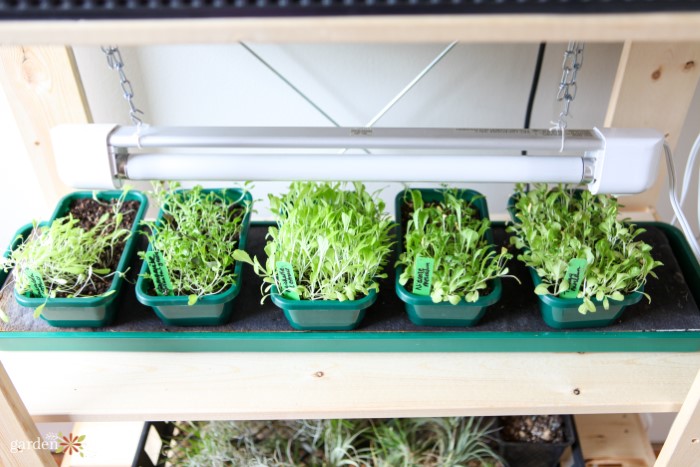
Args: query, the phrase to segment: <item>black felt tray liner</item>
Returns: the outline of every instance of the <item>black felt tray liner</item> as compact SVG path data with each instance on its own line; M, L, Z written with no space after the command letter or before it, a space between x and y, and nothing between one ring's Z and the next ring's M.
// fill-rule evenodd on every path
M592 329L558 331L547 326L541 318L532 282L526 269L520 262L514 260L509 263L510 271L520 279L521 285L512 279L503 279L503 292L501 300L490 308L477 326L469 328L418 327L408 320L403 304L395 294L393 268L389 268L389 277L380 283L380 293L377 302L369 309L357 332L558 332L575 333ZM600 331L679 331L700 329L700 312L687 284L665 233L657 227L650 226L640 238L652 245L654 258L665 264L656 270L659 280L650 277L645 290L653 299L650 305L646 299L626 309L621 320ZM244 269L242 291L236 299L232 319L227 325L208 327L181 327L167 326L159 320L150 308L142 305L136 299L133 285L125 284L117 315L113 325L92 330L98 332L172 332L193 331L238 332L299 332L290 327L282 312L268 300L261 305L260 280L247 265ZM25 319L32 310L19 307L11 298L10 304L5 306L11 317L10 324L0 323L0 331L73 331L73 329L51 327L42 320ZM256 224L252 226L249 234L247 252L262 259L267 225ZM495 226L494 231L495 243L507 245L507 236L502 226ZM141 263L137 258L132 265L129 275L133 283ZM140 249L145 249L145 242L142 238ZM92 331L87 328L80 328L84 331ZM17 319L21 313L24 319Z

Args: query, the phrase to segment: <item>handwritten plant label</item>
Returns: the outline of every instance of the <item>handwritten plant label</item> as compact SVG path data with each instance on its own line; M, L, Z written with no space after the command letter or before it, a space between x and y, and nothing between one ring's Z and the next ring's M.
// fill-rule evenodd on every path
M173 294L173 287L169 275L162 253L158 251L151 251L146 254L145 258L153 281L156 293L160 296L168 296Z
M297 285L294 274L293 266L287 262L280 261L276 262L277 276L281 291L283 297L292 300L300 300L300 296L296 290Z
M588 265L587 259L575 258L570 260L565 275L565 279L568 283L569 287L567 291L561 293L561 298L576 298L580 290L584 280L584 276Z
M415 260L414 271L414 276L412 293L423 296L429 296L431 292L434 263L434 259L432 258L417 256Z
M42 277L40 273L31 269L25 269L25 276L29 282L29 286L30 290L32 296L38 298L44 298L48 296L46 288Z

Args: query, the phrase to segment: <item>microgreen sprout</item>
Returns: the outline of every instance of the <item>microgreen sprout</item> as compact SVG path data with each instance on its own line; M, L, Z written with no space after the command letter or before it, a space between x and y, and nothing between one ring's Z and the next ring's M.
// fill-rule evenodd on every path
M220 293L236 283L233 253L237 248L243 225L243 220L251 208L250 203L245 199L246 189L240 197L229 197L226 190L206 191L199 185L189 190L177 190L179 183L156 182L154 186L153 196L163 213L162 219L155 221L142 221L141 225L149 227L147 234L152 250L161 252L173 287L173 294L177 296L188 296L188 305L194 305L202 296ZM138 252L141 258L145 257L146 252ZM146 273L143 277L150 279L152 274Z
M414 280L414 264L418 256L432 258L434 262L432 290L430 295L433 303L446 302L456 305L463 299L467 302L476 302L482 293L488 289L489 281L499 277L507 276L509 271L504 263L512 257L504 247L498 252L487 238L486 234L490 227L489 218L481 218L472 203L463 199L459 189L444 189L444 201L432 203L424 202L420 190L407 190L404 202L409 204L411 210L405 226L404 241L404 249L395 265L404 267L398 282L404 286Z
M609 309L609 300L624 300L624 295L640 289L646 282L648 274L656 278L653 269L663 264L653 259L650 245L635 239L645 230L630 223L618 220L619 204L614 197L607 195L594 195L585 190L577 191L560 185L551 188L544 184L537 184L527 193L522 185L516 186L515 203L515 224L507 228L513 235L510 242L523 251L517 258L536 270L542 281L535 289L536 294L558 296L569 289L569 284L565 277L569 261L575 258L585 259L588 263L581 288L576 297L584 300L577 310L583 314L597 310L594 301L602 302L605 309Z
M297 284L296 292L304 300L354 300L378 289L377 279L387 277L382 271L387 263L392 243L390 233L392 224L384 210L385 205L376 195L368 192L363 184L357 182L353 184L355 190L343 190L344 186L338 183L293 182L287 194L280 196L269 195L270 205L278 227L270 227L265 251L267 258L264 268L256 257L253 261L245 252L238 250L235 258L253 265L255 272L263 278L263 302L268 295L272 286L276 285L280 294L289 291L280 286L276 273L276 265L279 260L292 264Z
M66 298L93 297L95 289L104 288L105 284L109 284L116 273L107 266L115 262L115 256L121 254L120 246L131 237L131 228L124 225L124 213L122 209L128 191L128 187L113 204L101 201L94 194L92 198L110 208L97 221L93 227L87 230L81 227L79 219L69 215L56 219L49 225L39 225L35 222L30 236L13 251L9 257L0 259L0 264L6 272L12 268L15 290L20 294L39 297L32 289L31 275L36 272L43 281L47 299L52 298ZM40 315L47 302L35 308L35 318ZM107 296L115 292L108 290L99 296Z

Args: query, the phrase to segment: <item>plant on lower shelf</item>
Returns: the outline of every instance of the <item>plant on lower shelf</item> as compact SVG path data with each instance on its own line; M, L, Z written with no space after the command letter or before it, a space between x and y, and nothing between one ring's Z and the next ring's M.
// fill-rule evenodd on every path
M509 465L521 467L552 467L560 465L560 459L566 448L572 445L575 440L573 416L569 415L526 415L524 416L507 416L499 417L500 430L499 435L503 451L502 455Z
M186 297L186 305L193 306L205 298L221 294L238 285L239 278L233 253L245 239L253 200L247 190L227 189L208 190L199 186L186 190L179 190L179 183L155 183L153 195L161 211L155 221L143 221L142 225L148 227L149 250L138 255L145 260L137 288L139 300L153 306ZM144 280L153 285L149 291ZM156 295L160 297L148 298Z
M496 430L490 422L477 418L456 418L405 419L335 420L251 421L178 422L172 439L166 440L163 450L165 464L191 467L227 465L281 467L305 466L332 467L338 466L415 467L497 466L502 464L498 451L498 446L493 437Z
M40 315L48 302L58 299L68 299L90 297L106 297L117 292L111 286L115 276L122 276L126 270L120 271L118 267L127 242L131 237L134 224L146 208L139 205L146 201L128 200L130 191L126 189L120 193L106 192L112 198L102 199L103 194L93 193L91 197L78 194L70 195L62 200L57 211L63 209L67 210L48 224L34 224L30 234L26 239L15 239L16 245L7 257L0 259L4 271L12 270L16 294L22 297L40 299L41 303L35 305L35 318Z
M508 229L513 235L510 242L523 251L517 258L535 270L541 282L536 285L535 293L542 296L550 295L562 298L583 300L578 307L579 313L596 312L596 303L602 304L604 310L608 310L612 302L624 300L626 294L635 293L641 294L648 276L656 277L653 269L661 265L651 254L651 246L636 238L645 231L630 223L618 220L619 204L614 197L607 195L594 195L587 191L574 190L561 185L550 187L545 184L537 184L528 192L522 184L517 186L510 208L514 223Z
M398 282L403 286L411 285L415 282L416 262L418 258L428 258L432 263L432 286L429 293L433 303L446 302L456 305L462 300L475 303L488 288L491 280L508 275L508 269L504 264L512 257L504 247L498 253L487 236L491 224L489 219L480 215L472 204L473 199L466 200L462 191L455 189L441 190L441 201L424 202L421 190L406 190L407 219L405 224L403 250L396 264L403 268Z
M234 258L251 264L257 274L263 278L263 302L268 295L287 312L291 310L321 316L312 309L327 306L330 301L343 302L349 321L338 318L343 312L334 313L337 322L317 323L316 329L346 329L362 317L356 313L349 311L349 301L367 307L376 297L379 278L385 278L384 268L387 264L392 243L391 234L392 223L384 210L384 203L358 182L353 184L355 190L344 190L345 186L338 183L293 182L287 193L281 196L270 195L270 206L277 223L277 227L270 227L265 251L267 258L264 267L256 257L253 261L244 251L237 251ZM307 328L292 316L286 314L292 323Z

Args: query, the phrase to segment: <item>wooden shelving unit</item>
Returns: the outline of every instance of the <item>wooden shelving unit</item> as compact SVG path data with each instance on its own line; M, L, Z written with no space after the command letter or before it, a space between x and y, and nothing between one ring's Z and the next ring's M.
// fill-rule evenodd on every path
M681 411L657 465L695 466L700 458L700 376L700 353L161 353L139 352L2 352L0 358L12 382L0 373L0 420L0 459L7 465L30 465L48 461L35 453L24 459L7 452L8 440L31 438L31 421L13 393L13 384L34 421L85 420L254 419L340 417L368 417L551 413L601 413ZM413 42L429 41L524 42L581 40L625 42L606 121L611 126L650 126L665 131L674 146L700 76L700 13L669 14L440 16L232 19L17 22L0 22L0 81L8 97L47 198L54 199L67 190L57 178L47 130L58 123L89 122L91 118L68 45L187 43L206 43L238 41ZM633 208L654 206L661 181L649 192L626 203Z

